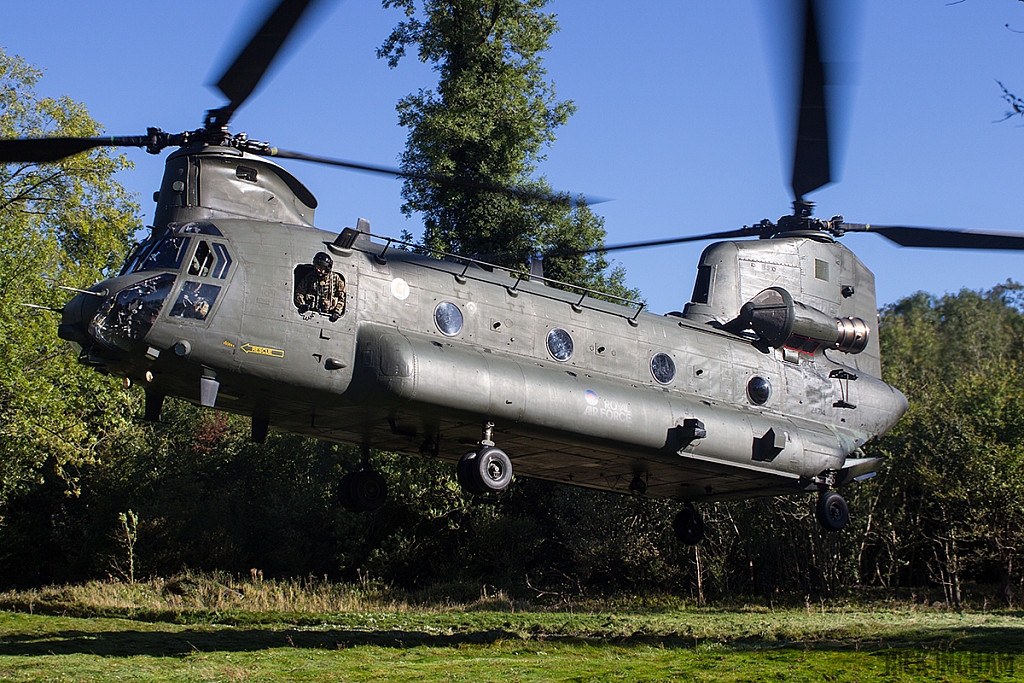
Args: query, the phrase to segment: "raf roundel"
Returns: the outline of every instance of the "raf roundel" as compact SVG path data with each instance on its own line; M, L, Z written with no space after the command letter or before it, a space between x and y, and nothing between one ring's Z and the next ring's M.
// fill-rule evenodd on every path
M395 278L391 283L391 293L396 299L404 301L410 296L410 288L408 282L402 278Z

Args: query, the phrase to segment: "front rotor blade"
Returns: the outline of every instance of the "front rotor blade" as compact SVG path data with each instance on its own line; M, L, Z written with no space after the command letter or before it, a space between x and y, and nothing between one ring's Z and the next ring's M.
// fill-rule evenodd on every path
M146 147L151 139L147 136L109 136L107 137L71 137L29 138L0 140L0 163L23 162L53 162L101 146L131 146Z
M545 255L546 258L568 257L595 253L646 248L684 243L689 242L717 239L728 239L742 237L759 236L763 234L763 228L759 226L745 227L729 231L647 241L597 247L589 249L568 252L562 251L556 251Z
M792 189L795 199L800 200L807 194L831 182L831 166L829 150L829 134L825 96L825 69L821 57L818 24L814 0L805 0L805 14L802 77L796 140L792 173Z
M845 232L870 232L877 233L901 246L910 247L993 250L1024 250L1024 234L995 233L948 229L901 226L888 226L865 224L844 223L842 227Z
M270 148L265 154L269 156L292 159L340 167L360 171L431 182L441 186L461 189L489 191L525 200L534 200L557 204L566 204L573 206L598 204L608 200L601 198L588 198L581 195L572 196L568 193L557 194L526 188L505 186L488 182L439 174L402 171L398 168L383 166L313 155L276 148Z
M231 103L216 111L216 120L218 124L225 125L233 114L253 92L300 19L313 0L282 0L226 70L215 85L228 99Z

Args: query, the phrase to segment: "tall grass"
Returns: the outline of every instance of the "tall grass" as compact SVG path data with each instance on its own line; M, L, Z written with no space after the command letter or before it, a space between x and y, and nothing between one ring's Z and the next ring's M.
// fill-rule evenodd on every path
M389 612L393 613L459 611L513 611L533 608L532 603L511 600L504 592L485 586L449 584L412 592L397 589L364 576L356 583L340 584L313 577L284 579L265 579L254 569L249 577L239 577L223 572L210 573L186 571L169 578L153 578L132 583L115 579L0 593L0 610L79 616L92 615L142 615L238 612L292 614L325 614L343 612Z
M152 578L134 583L115 579L0 593L0 610L75 616L130 616L184 621L200 613L211 615L228 613L306 615L377 612L431 614L447 612L646 612L650 613L689 610L708 611L773 612L777 609L823 614L849 611L920 612L955 611L921 593L894 600L893 595L868 589L828 600L792 595L766 601L722 603L700 607L691 599L669 594L587 596L549 593L532 600L510 597L506 592L487 585L456 583L437 585L415 591L403 590L363 575L356 583L334 583L318 578L264 579L261 572L253 569L248 577L219 572L185 571L169 578ZM964 607L971 611L990 612L995 604L987 599L988 590L978 590L976 595L966 594Z

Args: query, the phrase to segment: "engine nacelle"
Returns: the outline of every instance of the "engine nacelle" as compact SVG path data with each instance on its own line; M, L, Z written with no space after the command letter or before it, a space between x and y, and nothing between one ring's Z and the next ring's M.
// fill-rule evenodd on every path
M780 287L771 287L760 292L742 307L738 321L755 332L762 341L775 348L790 346L794 348L806 348L808 340L852 354L860 353L867 347L870 331L868 326L862 319L855 317L835 318L815 308L794 300L788 291Z

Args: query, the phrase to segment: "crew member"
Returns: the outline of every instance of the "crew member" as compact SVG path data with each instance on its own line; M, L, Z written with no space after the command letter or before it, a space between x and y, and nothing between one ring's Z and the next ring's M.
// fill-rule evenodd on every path
M182 288L178 300L172 308L170 316L201 320L205 320L209 312L211 305L210 301L201 292L202 284L194 281L186 281Z
M307 274L298 284L294 298L294 302L303 319L310 320L316 312L328 317L334 323L344 312L345 302L345 281L342 275L332 271L333 260L327 253L319 252L313 258L313 271Z

